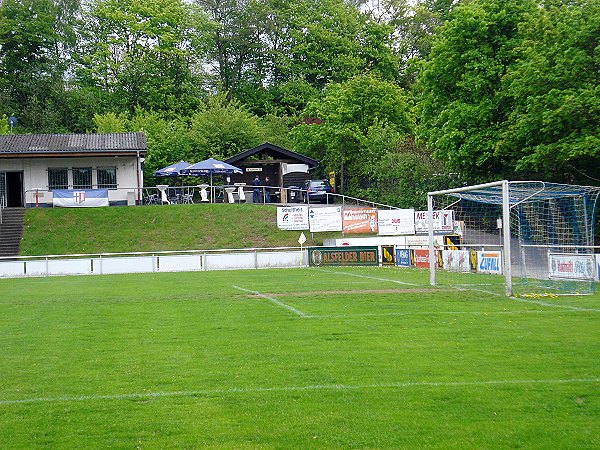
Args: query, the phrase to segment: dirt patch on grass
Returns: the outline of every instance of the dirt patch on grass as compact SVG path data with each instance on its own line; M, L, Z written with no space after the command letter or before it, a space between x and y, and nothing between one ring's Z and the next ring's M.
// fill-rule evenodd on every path
M404 294L425 293L456 292L455 290L447 289L415 288L403 288L401 289L386 289L348 290L328 290L292 292L280 293L261 293L260 296L281 297L299 297L321 295L339 295L348 294L352 295L371 294ZM254 296L257 294L253 294L250 296Z

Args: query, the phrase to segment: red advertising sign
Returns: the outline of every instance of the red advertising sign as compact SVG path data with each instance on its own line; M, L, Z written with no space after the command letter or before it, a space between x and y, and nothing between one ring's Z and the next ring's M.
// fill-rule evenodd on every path
M377 224L377 213L376 209L368 209L364 208L348 209L344 208L342 213L343 225L343 231L346 233L376 233L378 229Z
M429 250L425 250L421 249L422 250L411 250L411 265L416 267L423 268L429 268ZM435 266L437 269L438 265L437 254L440 252L436 251L434 253L436 256Z

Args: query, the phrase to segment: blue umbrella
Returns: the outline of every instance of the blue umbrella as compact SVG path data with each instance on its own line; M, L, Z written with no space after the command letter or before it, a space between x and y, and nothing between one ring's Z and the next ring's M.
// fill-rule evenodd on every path
M230 174L237 173L242 174L243 170L227 163L212 158L196 163L180 171L182 175L201 176L206 175L210 175L210 181L211 191L213 188L213 174ZM214 192L213 197L214 199Z
M157 177L178 176L182 175L181 170L190 166L190 163L184 161L180 161L180 162L173 164L158 170L152 174Z
M185 168L179 172L183 175L189 175L196 176L218 174L224 174L243 173L242 169L221 161L212 158L196 163Z

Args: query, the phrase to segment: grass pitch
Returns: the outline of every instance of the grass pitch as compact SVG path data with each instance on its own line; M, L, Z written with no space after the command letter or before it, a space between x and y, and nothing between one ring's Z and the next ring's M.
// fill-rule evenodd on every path
M0 447L5 448L452 448L599 448L600 440L600 295L549 299L509 299L489 294L426 287L428 273L409 269L351 268L326 270L296 269L0 280L0 340L2 351L0 367Z

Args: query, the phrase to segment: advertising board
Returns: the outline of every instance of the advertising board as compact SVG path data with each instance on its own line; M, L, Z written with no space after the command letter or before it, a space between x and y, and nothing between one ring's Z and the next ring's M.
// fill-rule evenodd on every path
M286 207L277 207L277 227L284 230L305 230L309 229L308 210L308 206L286 206Z
M410 250L406 248L396 248L396 266L405 267L410 267Z
M312 247L308 249L309 259L309 265L318 267L323 266L379 266L379 256L378 247L369 247Z
M381 257L382 265L395 265L395 255L394 246L381 246Z
M309 221L309 228L311 232L342 231L343 227L342 220L342 208L337 206L331 207L309 207L308 211Z
M343 208L342 213L343 231L346 233L373 233L377 232L377 210L368 208Z
M549 272L550 278L555 279L593 280L595 277L595 258L593 254L548 254Z
M395 209L391 210L378 210L377 214L378 226L378 235L413 235L415 231L415 214L414 209Z
M437 211L433 211L433 231L437 234L449 233L453 232L454 226L454 210L439 210ZM415 214L415 232L418 234L427 234L429 225L428 218L428 211L417 211Z
M442 252L443 268L446 270L456 272L470 272L471 268L469 251L465 250L443 250Z
M416 267L423 268L429 268L429 250L419 249L411 250L411 265ZM436 268L439 266L438 262L437 257L434 263ZM438 251L435 251L435 255L439 253Z
M501 252L497 251L477 251L477 272L481 273L496 274L502 274L502 259Z

